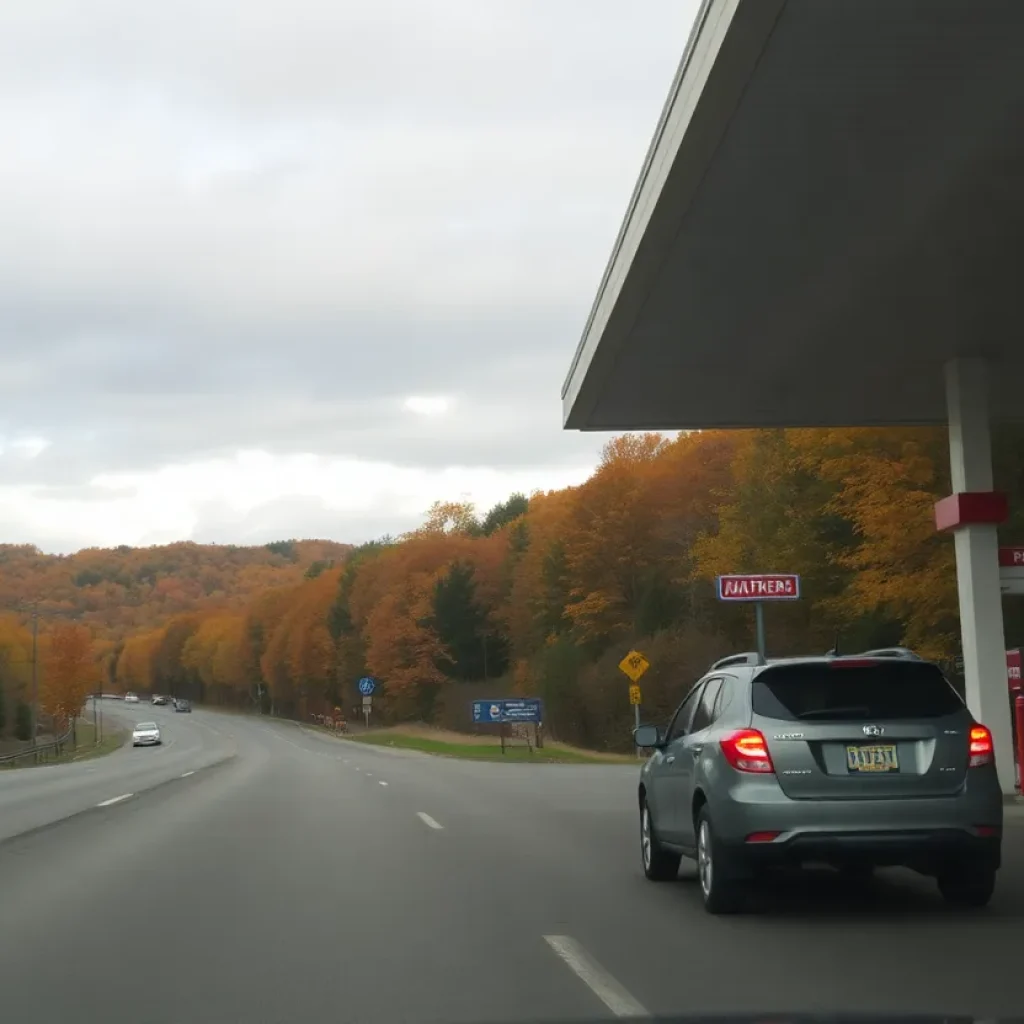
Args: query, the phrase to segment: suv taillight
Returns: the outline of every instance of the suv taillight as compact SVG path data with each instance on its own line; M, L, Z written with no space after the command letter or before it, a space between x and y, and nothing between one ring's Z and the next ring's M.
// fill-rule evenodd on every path
M755 773L774 774L774 767L767 749L765 738L758 729L744 729L732 733L720 740L720 745L724 755L732 767L740 771Z
M989 729L982 725L973 725L969 733L969 768L994 763L994 747L991 733Z

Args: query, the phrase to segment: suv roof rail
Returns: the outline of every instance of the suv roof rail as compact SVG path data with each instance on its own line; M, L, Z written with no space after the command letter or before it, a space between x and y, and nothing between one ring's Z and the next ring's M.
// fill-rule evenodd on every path
M712 671L732 665L760 666L766 663L758 652L747 652L721 658L712 664L709 671Z
M866 656L885 658L901 658L909 660L922 661L921 657L909 648L897 646L870 650L861 653Z

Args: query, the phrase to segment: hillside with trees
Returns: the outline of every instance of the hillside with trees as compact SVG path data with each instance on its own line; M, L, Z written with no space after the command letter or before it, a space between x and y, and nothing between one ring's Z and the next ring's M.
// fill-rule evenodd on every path
M184 543L144 548L88 549L69 556L48 555L29 545L0 545L0 742L28 729L26 714L32 663L31 616L38 615L37 659L40 669L40 702L43 713L58 722L67 717L69 707L79 706L79 690L84 693L108 674L126 637L165 627L180 615L241 612L260 595L272 588L298 584L342 563L352 546L330 541L284 540L257 547L203 545Z
M610 442L594 475L580 487L512 498L480 516L466 503L437 503L421 528L402 538L366 544L314 577L268 587L241 603L234 594L132 635L106 661L105 670L117 688L172 692L213 703L248 707L303 719L338 705L352 714L358 678L370 673L382 684L373 706L380 722L417 720L466 729L470 699L517 693L544 697L550 731L560 738L599 749L628 746L630 716L625 679L615 666L632 646L644 651L653 666L642 681L645 717L661 719L714 658L753 646L750 608L723 606L715 600L714 577L725 572L798 572L803 578L803 600L766 609L771 654L826 651L838 640L847 651L902 642L950 664L958 652L958 618L952 537L935 533L932 505L949 492L947 436L943 429L892 430L772 430L624 436ZM996 485L1010 493L1014 519L1002 529L1005 541L1024 540L1024 434L1005 430L996 436ZM1024 603L1005 603L1009 642L1024 642Z

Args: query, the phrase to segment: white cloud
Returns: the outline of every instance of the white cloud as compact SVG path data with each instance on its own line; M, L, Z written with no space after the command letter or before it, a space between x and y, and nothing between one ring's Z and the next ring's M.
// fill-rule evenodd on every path
M181 0L173 5L111 0L9 0L0 7L0 189L0 439L0 479L9 503L0 513L0 538L60 546L278 529L297 535L338 524L338 539L420 512L435 498L553 486L595 462L603 438L561 432L559 390L698 5L697 0L649 0L639 8L612 0ZM245 461L259 450L267 460L258 473Z
M306 454L279 456L252 449L231 457L163 467L152 472L99 474L82 495L54 499L23 488L0 488L0 528L12 542L28 539L25 531L30 523L36 541L49 550L68 552L87 545L156 544L182 539L210 542L262 543L287 537L311 535L355 543L405 531L420 524L427 509L435 500L471 500L482 512L517 491L547 490L583 482L592 468L587 464L553 470L527 469L514 472L455 466L436 471L397 467L383 463ZM303 516L316 525L315 529L304 528Z
M0 456L8 451L22 459L30 460L36 458L50 446L51 442L44 438L32 436L18 437L7 441L0 440Z
M450 402L447 398L440 396L409 396L403 404L407 410L422 416L437 416L445 414L450 409Z

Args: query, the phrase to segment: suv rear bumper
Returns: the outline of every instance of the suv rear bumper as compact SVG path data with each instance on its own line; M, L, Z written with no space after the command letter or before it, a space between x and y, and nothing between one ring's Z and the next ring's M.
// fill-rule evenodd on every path
M772 842L748 842L729 846L749 864L764 867L791 864L820 862L839 865L846 863L868 863L879 866L904 865L926 873L934 873L946 864L968 860L997 869L1001 862L1001 834L980 835L975 831L952 828L901 830L784 833Z
M751 863L867 861L879 865L907 865L929 872L937 863L976 857L998 867L1003 823L1003 797L993 773L977 775L955 795L917 799L859 800L797 800L786 796L773 775L738 779L731 788L730 798L713 803L713 818L719 841ZM750 842L756 833L775 834L771 841Z

